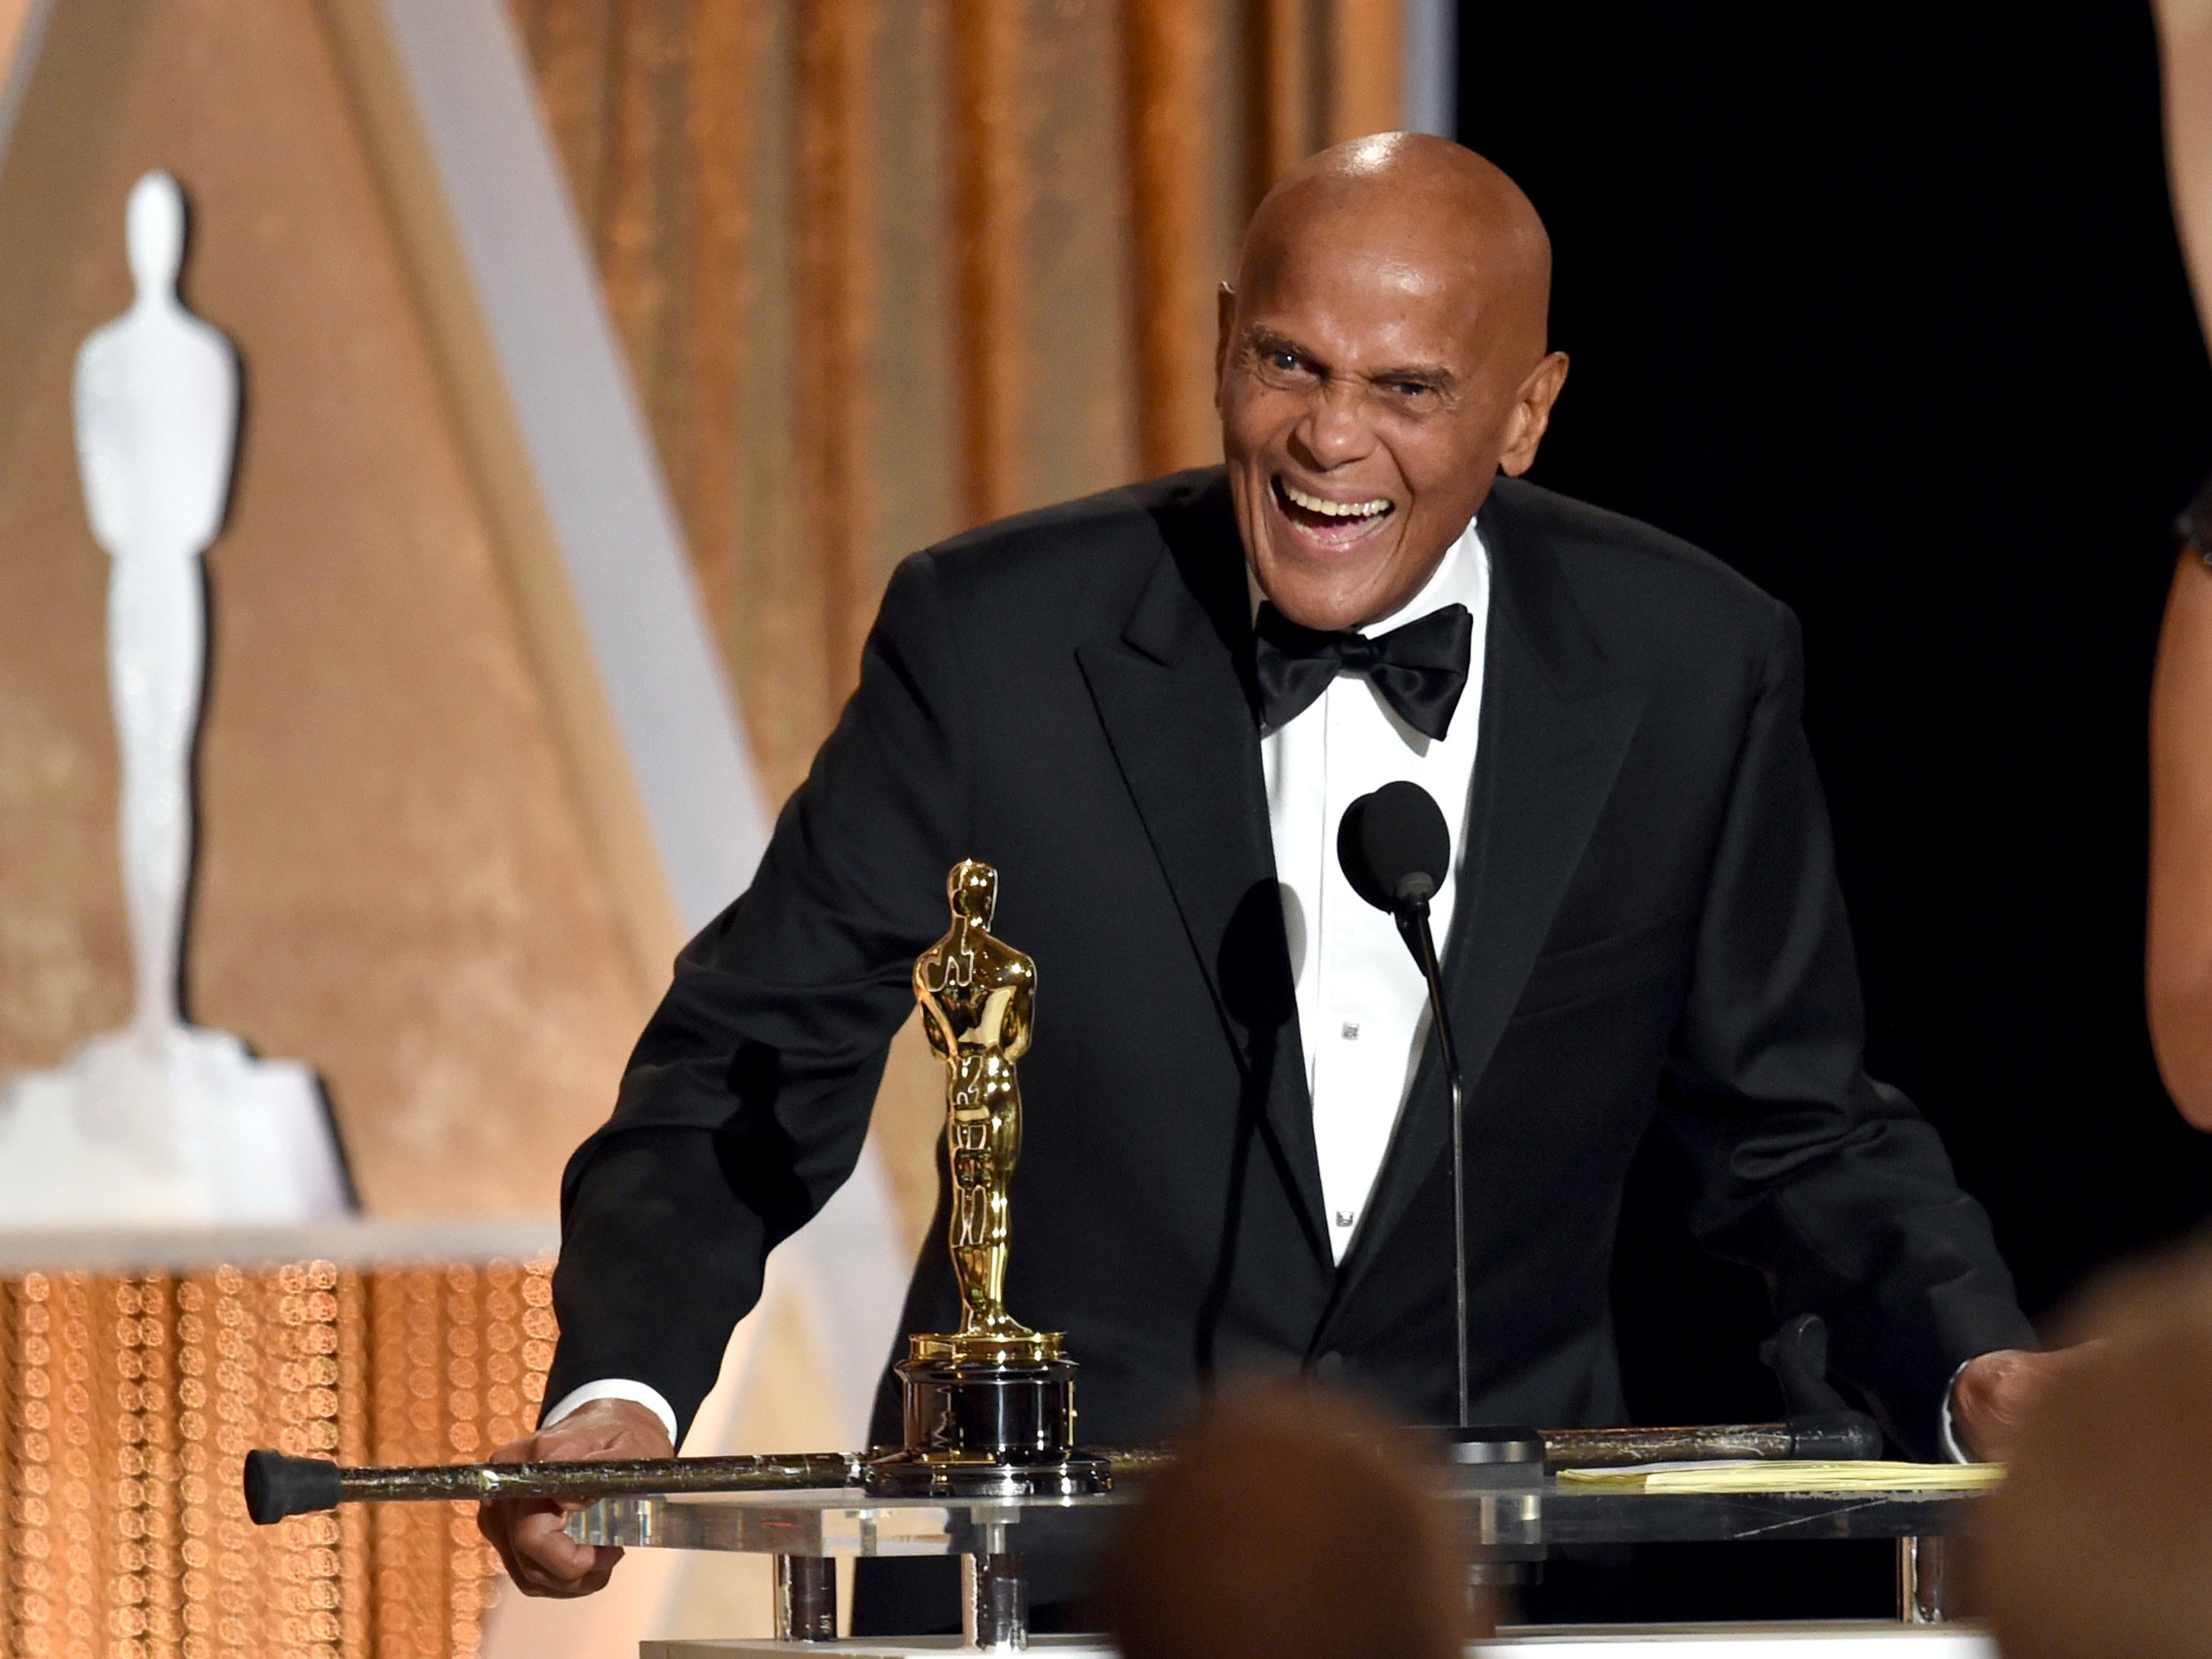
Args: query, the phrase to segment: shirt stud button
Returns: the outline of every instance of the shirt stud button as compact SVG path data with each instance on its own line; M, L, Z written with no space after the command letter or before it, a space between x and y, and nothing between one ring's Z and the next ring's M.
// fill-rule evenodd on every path
M1360 1029L1359 1024L1356 1022L1344 1022L1340 1027L1340 1034L1343 1040L1351 1041L1358 1039Z

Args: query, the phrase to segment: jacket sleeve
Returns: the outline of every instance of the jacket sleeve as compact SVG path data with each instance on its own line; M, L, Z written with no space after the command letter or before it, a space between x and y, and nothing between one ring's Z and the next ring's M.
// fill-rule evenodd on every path
M1782 1316L1816 1310L1829 1323L1833 1370L1866 1395L1892 1437L1919 1455L1934 1455L1948 1383L1959 1365L1982 1352L2035 1346L1983 1209L1960 1188L1939 1137L1904 1095L1865 1073L1863 1008L1823 797L1802 727L1802 651L1796 618L1778 605L1715 852L1689 988L1662 1098L1662 1112L1702 1178L1690 1225L1709 1248L1765 1272Z
M562 1246L552 1286L561 1334L546 1398L609 1376L647 1382L670 1401L684 1429L716 1377L731 1328L757 1303L767 1253L817 1212L850 1173L860 1152L890 1039L910 1012L913 959L945 929L945 882L966 823L956 645L932 555L908 559L894 575L863 654L860 684L803 784L783 810L750 888L680 953L672 984L632 1054L611 1118L571 1157L562 1181Z

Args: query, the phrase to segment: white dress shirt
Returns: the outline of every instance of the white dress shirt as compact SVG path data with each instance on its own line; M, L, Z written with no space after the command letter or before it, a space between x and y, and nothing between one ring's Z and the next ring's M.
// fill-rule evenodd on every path
M1474 624L1468 684L1443 739L1432 741L1405 724L1363 675L1340 674L1311 706L1261 738L1270 824L1297 998L1330 1245L1340 1262L1358 1230L1429 1035L1425 982L1390 916L1356 894L1340 867L1335 844L1342 815L1357 799L1393 781L1412 781L1436 799L1452 832L1452 863L1431 904L1431 926L1442 948L1455 905L1458 865L1477 745L1490 576L1488 555L1472 520L1424 585L1401 609L1357 631L1373 637L1457 602L1469 609Z

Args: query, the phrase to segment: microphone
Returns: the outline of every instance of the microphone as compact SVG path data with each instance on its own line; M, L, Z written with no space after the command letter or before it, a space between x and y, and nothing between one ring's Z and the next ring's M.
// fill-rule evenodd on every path
M1340 822L1338 841L1339 861L1352 889L1370 903L1391 914L1427 985L1433 1031L1449 1088L1451 1171L1453 1195L1457 1427L1471 1426L1462 1078L1450 1029L1430 919L1430 904L1450 866L1450 836L1441 810L1430 793L1409 781L1395 781L1352 802Z

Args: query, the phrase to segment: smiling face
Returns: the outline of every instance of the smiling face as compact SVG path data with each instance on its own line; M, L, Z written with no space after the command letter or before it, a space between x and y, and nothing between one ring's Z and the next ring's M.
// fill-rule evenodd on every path
M1317 629L1350 628L1387 617L1416 593L1486 497L1498 470L1518 475L1532 462L1566 370L1565 356L1543 351L1549 252L1533 210L1505 176L1467 150L1441 140L1392 136L1325 151L1284 179L1254 217L1236 286L1221 291L1217 397L1236 514L1253 573L1269 599L1291 620Z

